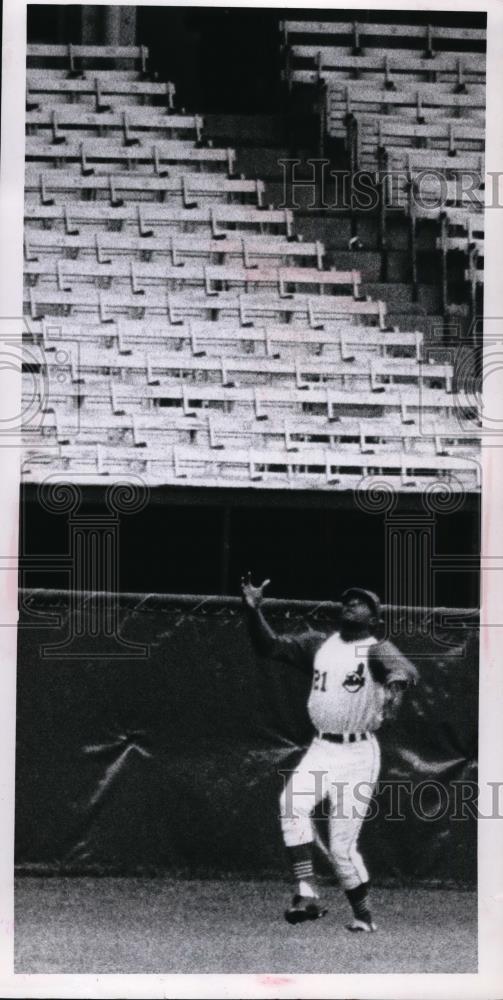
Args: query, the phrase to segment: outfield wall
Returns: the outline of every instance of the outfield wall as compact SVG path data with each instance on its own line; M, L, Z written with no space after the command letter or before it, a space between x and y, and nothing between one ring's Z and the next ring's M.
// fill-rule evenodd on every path
M278 771L292 769L312 733L304 705L310 680L293 668L262 660L252 652L238 599L124 594L119 598L26 590L21 594L17 702L16 858L18 870L120 873L175 871L200 873L284 874L285 862L279 826L277 799L283 780ZM378 814L365 822L361 843L373 877L379 882L473 884L476 880L476 825L470 806L461 807L461 797L474 795L476 776L478 705L478 624L475 612L428 615L386 610L384 619L400 626L400 635L392 637L419 667L420 685L407 696L398 722L381 728L382 780L407 781L415 793L401 792L401 819L386 819L393 788L382 789L373 807ZM332 628L337 624L337 605L267 600L265 610L277 631ZM326 819L316 823L322 843L326 836ZM320 852L320 871L330 871Z

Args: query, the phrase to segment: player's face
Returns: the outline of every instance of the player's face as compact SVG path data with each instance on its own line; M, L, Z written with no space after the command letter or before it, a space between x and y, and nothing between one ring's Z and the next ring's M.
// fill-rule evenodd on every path
M374 617L374 612L364 600L355 595L346 598L342 606L341 619L345 624L351 624L361 626L369 626Z

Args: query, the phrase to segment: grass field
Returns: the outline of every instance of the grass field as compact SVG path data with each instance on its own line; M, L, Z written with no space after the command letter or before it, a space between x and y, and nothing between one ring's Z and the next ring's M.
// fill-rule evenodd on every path
M378 932L372 935L350 934L343 927L350 913L341 891L330 887L325 894L330 912L321 920L292 927L281 916L290 894L285 882L232 880L186 880L167 878L52 878L18 877L16 884L15 972L20 973L257 973L468 973L477 971L477 899L475 891L408 889L374 889L373 906Z

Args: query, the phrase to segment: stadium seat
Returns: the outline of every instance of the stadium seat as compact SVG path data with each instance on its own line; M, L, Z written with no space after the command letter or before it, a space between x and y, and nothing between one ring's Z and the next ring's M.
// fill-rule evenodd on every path
M322 83L330 86L342 80L351 79L356 72L370 82L377 81L391 87L404 81L410 83L422 81L429 82L434 78L440 82L455 83L460 89L469 84L483 85L485 81L485 59L483 55L463 54L441 54L433 61L426 57L414 56L407 50L394 49L385 54L359 55L348 54L347 50L334 48L321 49L315 46L293 46L290 51L290 67L286 73L290 86L297 84L318 85ZM291 60L304 60L308 68L291 68Z
M234 173L235 155L234 150L209 147L197 147L191 141L163 139L141 145L123 146L117 139L83 139L75 142L49 143L41 136L31 136L26 137L25 151L28 177L47 168L79 166L82 177L91 180L96 173L109 173L122 167L124 173L129 172L132 164L143 167L143 172L164 177L168 174L167 165L185 167L192 172L200 171L205 164L207 169L219 169L217 165L230 176ZM53 177L56 182L56 170L52 169Z
M401 84L395 91L355 80L330 86L326 92L326 123L328 135L335 138L346 138L347 120L348 116L386 115L391 118L422 123L457 115L460 122L469 119L482 124L485 120L485 87L473 84L466 93L458 93L456 87L451 84L427 83Z
M386 308L384 302L362 299L344 295L326 296L292 295L288 298L258 296L253 294L220 293L210 296L194 293L143 290L140 294L103 291L92 287L82 291L68 291L54 284L54 288L25 288L24 298L26 311L31 319L43 318L46 314L76 316L97 315L101 322L112 322L115 318L132 314L130 318L143 318L134 314L138 313L164 316L172 323L182 323L192 318L203 319L238 320L242 326L252 325L258 321L274 320L287 323L294 322L308 323L313 329L348 318L365 317L380 327L385 328Z
M29 260L42 255L66 257L90 258L100 262L116 259L167 261L176 267L201 258L213 263L240 263L246 268L258 266L264 262L277 266L290 266L299 261L306 266L316 266L321 272L325 253L323 245L319 242L288 241L284 237L271 235L255 236L227 233L223 239L176 234L162 238L146 235L140 237L128 236L121 232L107 233L87 231L71 234L47 230L40 230L26 227L24 242L25 260Z
M199 116L183 115L170 115L160 110L144 108L125 110L121 112L111 111L91 112L86 109L67 105L49 110L39 110L27 111L25 120L29 135L40 136L46 139L48 132L52 143L66 142L70 139L117 138L118 132L125 145L160 139L171 139L190 140L200 143L204 120Z
M478 214L452 210L448 212L440 213L441 234L437 241L437 247L445 253L451 250L456 250L469 254L470 248L475 247L479 253L483 253L484 239L484 217L482 213Z
M41 205L29 200L24 206L25 223L43 229L52 226L71 235L76 235L80 226L90 226L93 233L99 230L112 231L131 230L141 237L154 235L159 230L165 231L167 227L175 232L190 233L201 231L207 236L223 239L228 233L278 233L290 238L293 230L293 215L289 209L259 209L253 206L225 205L218 204L197 208L180 208L176 206L152 203L117 205L113 206L79 202L68 204Z
M132 80L124 78L124 74L118 71L83 71L82 78L64 78L53 71L45 70L27 70L27 108L34 111L39 110L50 100L51 107L67 106L82 107L97 112L122 110L148 106L163 108L173 112L175 104L175 88L172 82L155 82L138 79L136 72Z
M243 444L257 448L284 448L288 451L297 452L320 447L354 452L357 447L362 454L385 454L387 450L402 450L408 454L443 455L447 454L470 455L477 441L470 432L461 432L456 422L440 436L433 421L430 426L406 426L395 418L384 417L378 422L363 418L343 418L336 423L319 418L307 420L303 417L258 421L253 418L227 419L224 414L208 410L192 417L181 414L178 408L163 410L157 409L144 413L115 415L107 411L46 413L44 421L44 433L48 440L52 439L59 444L128 444L141 449L149 443L157 445L184 443L218 450Z
M142 471L151 481L174 482L183 479L211 484L222 480L238 484L244 480L266 486L291 485L293 480L314 488L328 488L342 485L353 489L365 476L373 476L404 488L424 487L431 481L445 480L457 492L479 483L478 464L460 456L406 456L392 452L369 459L358 452L346 454L319 448L299 457L284 450L246 448L218 450L176 445L166 449L148 445L140 450L125 446L121 449L104 445L77 446L60 444L58 453L66 473L70 479L95 473L98 478L131 471ZM43 477L48 463L47 454L30 457L30 472L37 479L37 469Z
M120 319L111 324L83 323L53 317L40 321L32 321L27 339L32 343L42 344L46 351L54 350L68 342L77 342L84 345L94 343L100 346L116 346L119 353L126 354L139 347L162 345L168 350L189 353L196 358L208 355L224 355L235 356L252 354L264 357L317 357L351 361L356 357L383 357L422 360L423 333L419 332L383 331L375 327L349 325L346 321L330 325L329 330L314 330L306 326L279 325L269 324L244 328L238 325L193 320L185 324L171 326L165 321Z
M391 88L395 82L402 80L412 82L419 80L442 82L453 80L459 87L468 82L485 82L485 35L481 29L446 28L433 24L426 25L373 23L365 21L297 21L287 19L280 26L285 56L285 74L290 85L319 83L321 79L330 84L354 72L369 79L382 77L387 87Z
M199 201L206 199L218 204L247 203L257 207L262 207L264 183L257 180L228 179L215 174L190 173L167 177L155 176L141 176L135 173L105 174L86 177L55 170L33 174L27 171L25 189L31 198L38 195L41 204L52 204L57 196L60 203L71 204L86 197L92 197L93 201L106 200L114 207L121 207L126 201L141 202L162 202L170 200L178 200L184 208L199 208Z
M415 158L415 148L422 151L422 147L427 147L428 152L436 150L446 153L451 160L450 165L444 155L442 160L431 160L438 167L440 162L445 163L445 170L453 169L459 155L465 165L467 158L464 153L483 153L485 140L485 129L483 125L452 119L440 119L420 124L405 118L377 115L369 116L360 114L351 116L347 128L347 141L351 156L352 170L377 170L381 164L380 151L385 150L390 164L403 155L402 148L408 156ZM480 156L474 162L470 159L471 166L480 164Z
M88 45L67 43L69 44L27 44L27 67L33 67L37 60L41 60L45 63L49 60L63 64L62 68L71 74L81 71L83 62L87 60L109 63L114 67L117 60L127 61L138 65L142 73L147 73L149 51L146 46L120 45Z
M202 382L186 383L182 380L157 379L147 382L147 368L145 363L142 379L135 383L121 382L110 375L104 378L82 382L76 367L73 378L52 382L49 398L42 402L43 411L59 408L110 412L117 415L151 410L156 407L177 409L186 416L195 417L208 410L230 415L234 418L253 416L258 421L288 417L310 419L317 417L337 424L342 418L360 416L376 421L398 419L406 426L428 424L447 420L450 428L459 412L459 401L455 395L442 389L423 388L420 393L418 385L391 386L379 394L369 389L353 390L314 385L304 388L269 385L223 386L221 377L218 383Z
M156 384L159 380L185 383L218 384L231 388L242 385L290 385L298 389L308 389L322 385L332 385L337 388L360 389L384 395L391 386L404 386L414 388L436 388L452 392L452 366L448 364L427 364L418 366L416 359L398 359L361 357L335 363L318 358L273 358L266 356L224 356L208 355L200 356L178 351L170 352L161 346L149 345L148 350L135 349L125 355L110 347L105 348L73 341L61 342L54 359L46 355L46 366L50 377L64 374L72 381L83 385L100 379L107 380L112 372L122 382Z
M375 48L382 50L384 41L401 39L408 47L407 51L416 49L425 53L430 58L449 50L449 44L460 42L480 51L484 51L486 44L486 34L484 30L451 25L444 27L433 23L421 24L370 22L366 20L336 21L287 19L279 24L284 46L289 46L295 36L308 42L312 35L319 36L325 46L331 46L331 36L343 37L346 47L358 50Z
M154 288L169 289L203 287L207 295L217 295L219 291L239 288L245 291L270 289L283 298L290 298L307 287L322 294L325 289L333 294L339 288L350 289L354 297L358 298L361 275L356 271L326 271L305 267L282 267L274 268L266 266L250 268L230 264L216 265L194 261L183 264L137 262L130 260L103 260L99 262L84 260L64 260L41 256L25 260L25 274L31 286L44 288L55 283L60 291L82 290L82 286L107 287L114 289L124 286L127 291L137 295Z
M113 67L98 66L97 61L93 60L94 65L90 67L81 66L77 69L70 71L69 67L48 65L48 57L42 57L42 62L46 64L41 66L27 65L26 75L28 83L49 80L63 81L70 88L74 82L98 79L116 81L144 81L157 80L157 74L150 75L148 71L146 76L139 67L135 68L119 68L116 60Z

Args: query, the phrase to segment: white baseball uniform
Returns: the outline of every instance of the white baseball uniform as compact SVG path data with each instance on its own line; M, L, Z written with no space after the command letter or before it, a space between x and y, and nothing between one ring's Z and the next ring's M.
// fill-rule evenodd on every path
M311 814L316 805L324 800L328 805L331 855L342 887L351 890L369 879L357 845L358 836L379 774L380 752L375 732L382 723L387 686L397 681L407 685L415 681L417 673L410 661L389 641L378 641L374 636L346 642L337 631L329 636L314 632L298 636L265 635L254 616L249 615L251 636L257 649L272 658L281 660L311 671L312 681L307 710L317 734L283 790L280 800L280 820L285 844L289 847L310 843L314 838Z

